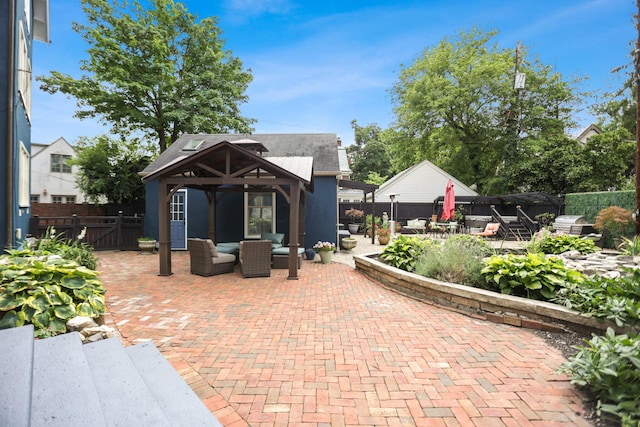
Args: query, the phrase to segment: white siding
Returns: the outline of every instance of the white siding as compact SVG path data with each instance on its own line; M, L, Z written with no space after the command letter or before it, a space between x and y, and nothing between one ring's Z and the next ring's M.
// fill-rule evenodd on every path
M439 196L444 196L446 185L449 179L453 180L455 196L476 196L477 193L454 177L450 175L430 162L426 160L400 173L383 184L376 192L376 201L387 201L392 193L397 195L395 201L403 203L431 203Z
M51 144L47 146L38 149L31 157L31 194L39 196L39 203L52 203L52 195L61 196L75 196L76 203L85 203L84 196L77 187L75 183L75 175L77 172L77 166L72 166L72 173L51 172L51 154L57 154L75 156L74 148L63 138L59 138Z

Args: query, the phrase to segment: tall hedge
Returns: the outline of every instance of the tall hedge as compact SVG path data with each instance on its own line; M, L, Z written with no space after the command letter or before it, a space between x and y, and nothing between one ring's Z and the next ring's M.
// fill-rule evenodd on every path
M635 191L632 190L628 191L595 192L583 193L573 193L565 195L565 215L580 215L585 216L588 222L593 223L597 214L601 209L613 206L618 206L635 212Z

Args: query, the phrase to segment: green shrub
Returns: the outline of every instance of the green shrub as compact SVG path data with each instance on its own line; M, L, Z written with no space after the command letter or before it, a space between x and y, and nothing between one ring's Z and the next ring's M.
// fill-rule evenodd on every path
M410 272L414 271L417 260L423 252L424 248L439 244L439 242L422 238L399 235L385 247L380 256L387 264Z
M489 286L503 293L534 299L548 300L555 297L557 288L562 286L566 283L574 283L583 281L584 277L581 273L567 268L561 259L552 256L548 257L540 253L528 253L524 255L509 254L492 256L485 261L485 265L481 272Z
M420 275L444 281L473 286L482 286L483 282L480 272L482 268L482 258L488 254L490 249L484 241L473 236L461 236L456 238L452 237L446 240L440 245L431 245L425 248L415 267L415 272Z
M42 255L57 254L64 259L76 261L80 265L84 266L94 271L97 266L97 259L91 246L85 243L81 242L86 232L86 228L82 231L76 240L68 239L64 239L61 234L55 234L55 227L49 227L46 232L44 237L40 239L32 249L35 255Z
M560 235L555 235L548 233L541 233L538 237L534 238L527 247L528 252L541 252L547 254L560 254L569 251L578 251L582 254L590 254L599 250L591 239L586 239L579 236L566 234Z
M601 410L621 417L623 426L636 426L640 424L640 337L636 335L620 335L616 336L613 330L609 328L604 336L595 336L582 347L576 347L580 351L575 355L570 357L568 362L562 365L560 370L568 375L573 383L583 386L589 386L598 396L599 400L598 404Z
M640 239L638 236L634 236L631 240L625 237L622 238L622 244L618 248L623 255L632 256L640 255Z
M106 311L105 300L105 290L97 276L96 272L80 265L76 261L62 259L59 255L37 256L29 249L11 251L6 255L0 256L0 329L21 326L25 324L33 324L36 330L36 336L66 333L66 321L78 315L97 318Z
M618 279L598 277L588 278L581 282L568 283L558 290L554 301L592 317L612 320L619 326L626 324L640 325L640 270L634 269L623 269L624 275Z

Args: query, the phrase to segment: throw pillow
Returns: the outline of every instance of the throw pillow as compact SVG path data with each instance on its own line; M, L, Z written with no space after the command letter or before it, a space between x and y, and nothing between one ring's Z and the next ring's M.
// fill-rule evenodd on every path
M207 242L209 246L212 258L213 257L218 257L218 254L215 246L212 241L213 240L207 239Z

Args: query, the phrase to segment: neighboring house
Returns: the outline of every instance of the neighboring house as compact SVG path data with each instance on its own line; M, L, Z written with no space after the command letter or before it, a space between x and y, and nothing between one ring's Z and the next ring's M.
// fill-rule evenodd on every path
M594 124L590 124L590 125L579 131L574 138L574 139L584 145L588 143L590 138L596 135L602 134L603 132L601 128Z
M342 180L349 180L353 172L350 168L349 162L346 150L346 148L341 146L341 141L338 139L338 156ZM339 203L346 202L361 202L363 199L363 191L361 190L343 187L339 187L338 198Z
M75 178L78 168L67 163L75 156L75 149L61 136L55 141L48 145L32 143L31 148L31 203L53 203L76 204L85 202L85 197L76 184Z
M28 228L30 212L30 166L31 136L32 41L49 42L49 0L2 0L0 4L0 103L0 159L2 172L0 178L0 240L4 248L15 247L18 242L25 238Z
M217 243L259 238L262 231L285 234L285 244L293 242L303 248L309 248L319 240L337 242L337 199L338 181L341 175L335 134L317 134L192 135L183 135L141 173L147 185L145 226L146 234L160 238L161 259L163 255L163 236L164 216L169 215L171 226L171 249L185 249L187 237L211 238ZM292 215L297 215L295 236L291 235Z
M444 195L447 183L450 179L454 184L454 190L455 196L475 196L479 195L475 191L427 160L425 160L394 176L380 186L375 195L377 202L390 201L390 196L394 196L395 202L410 203L433 203L436 198Z

